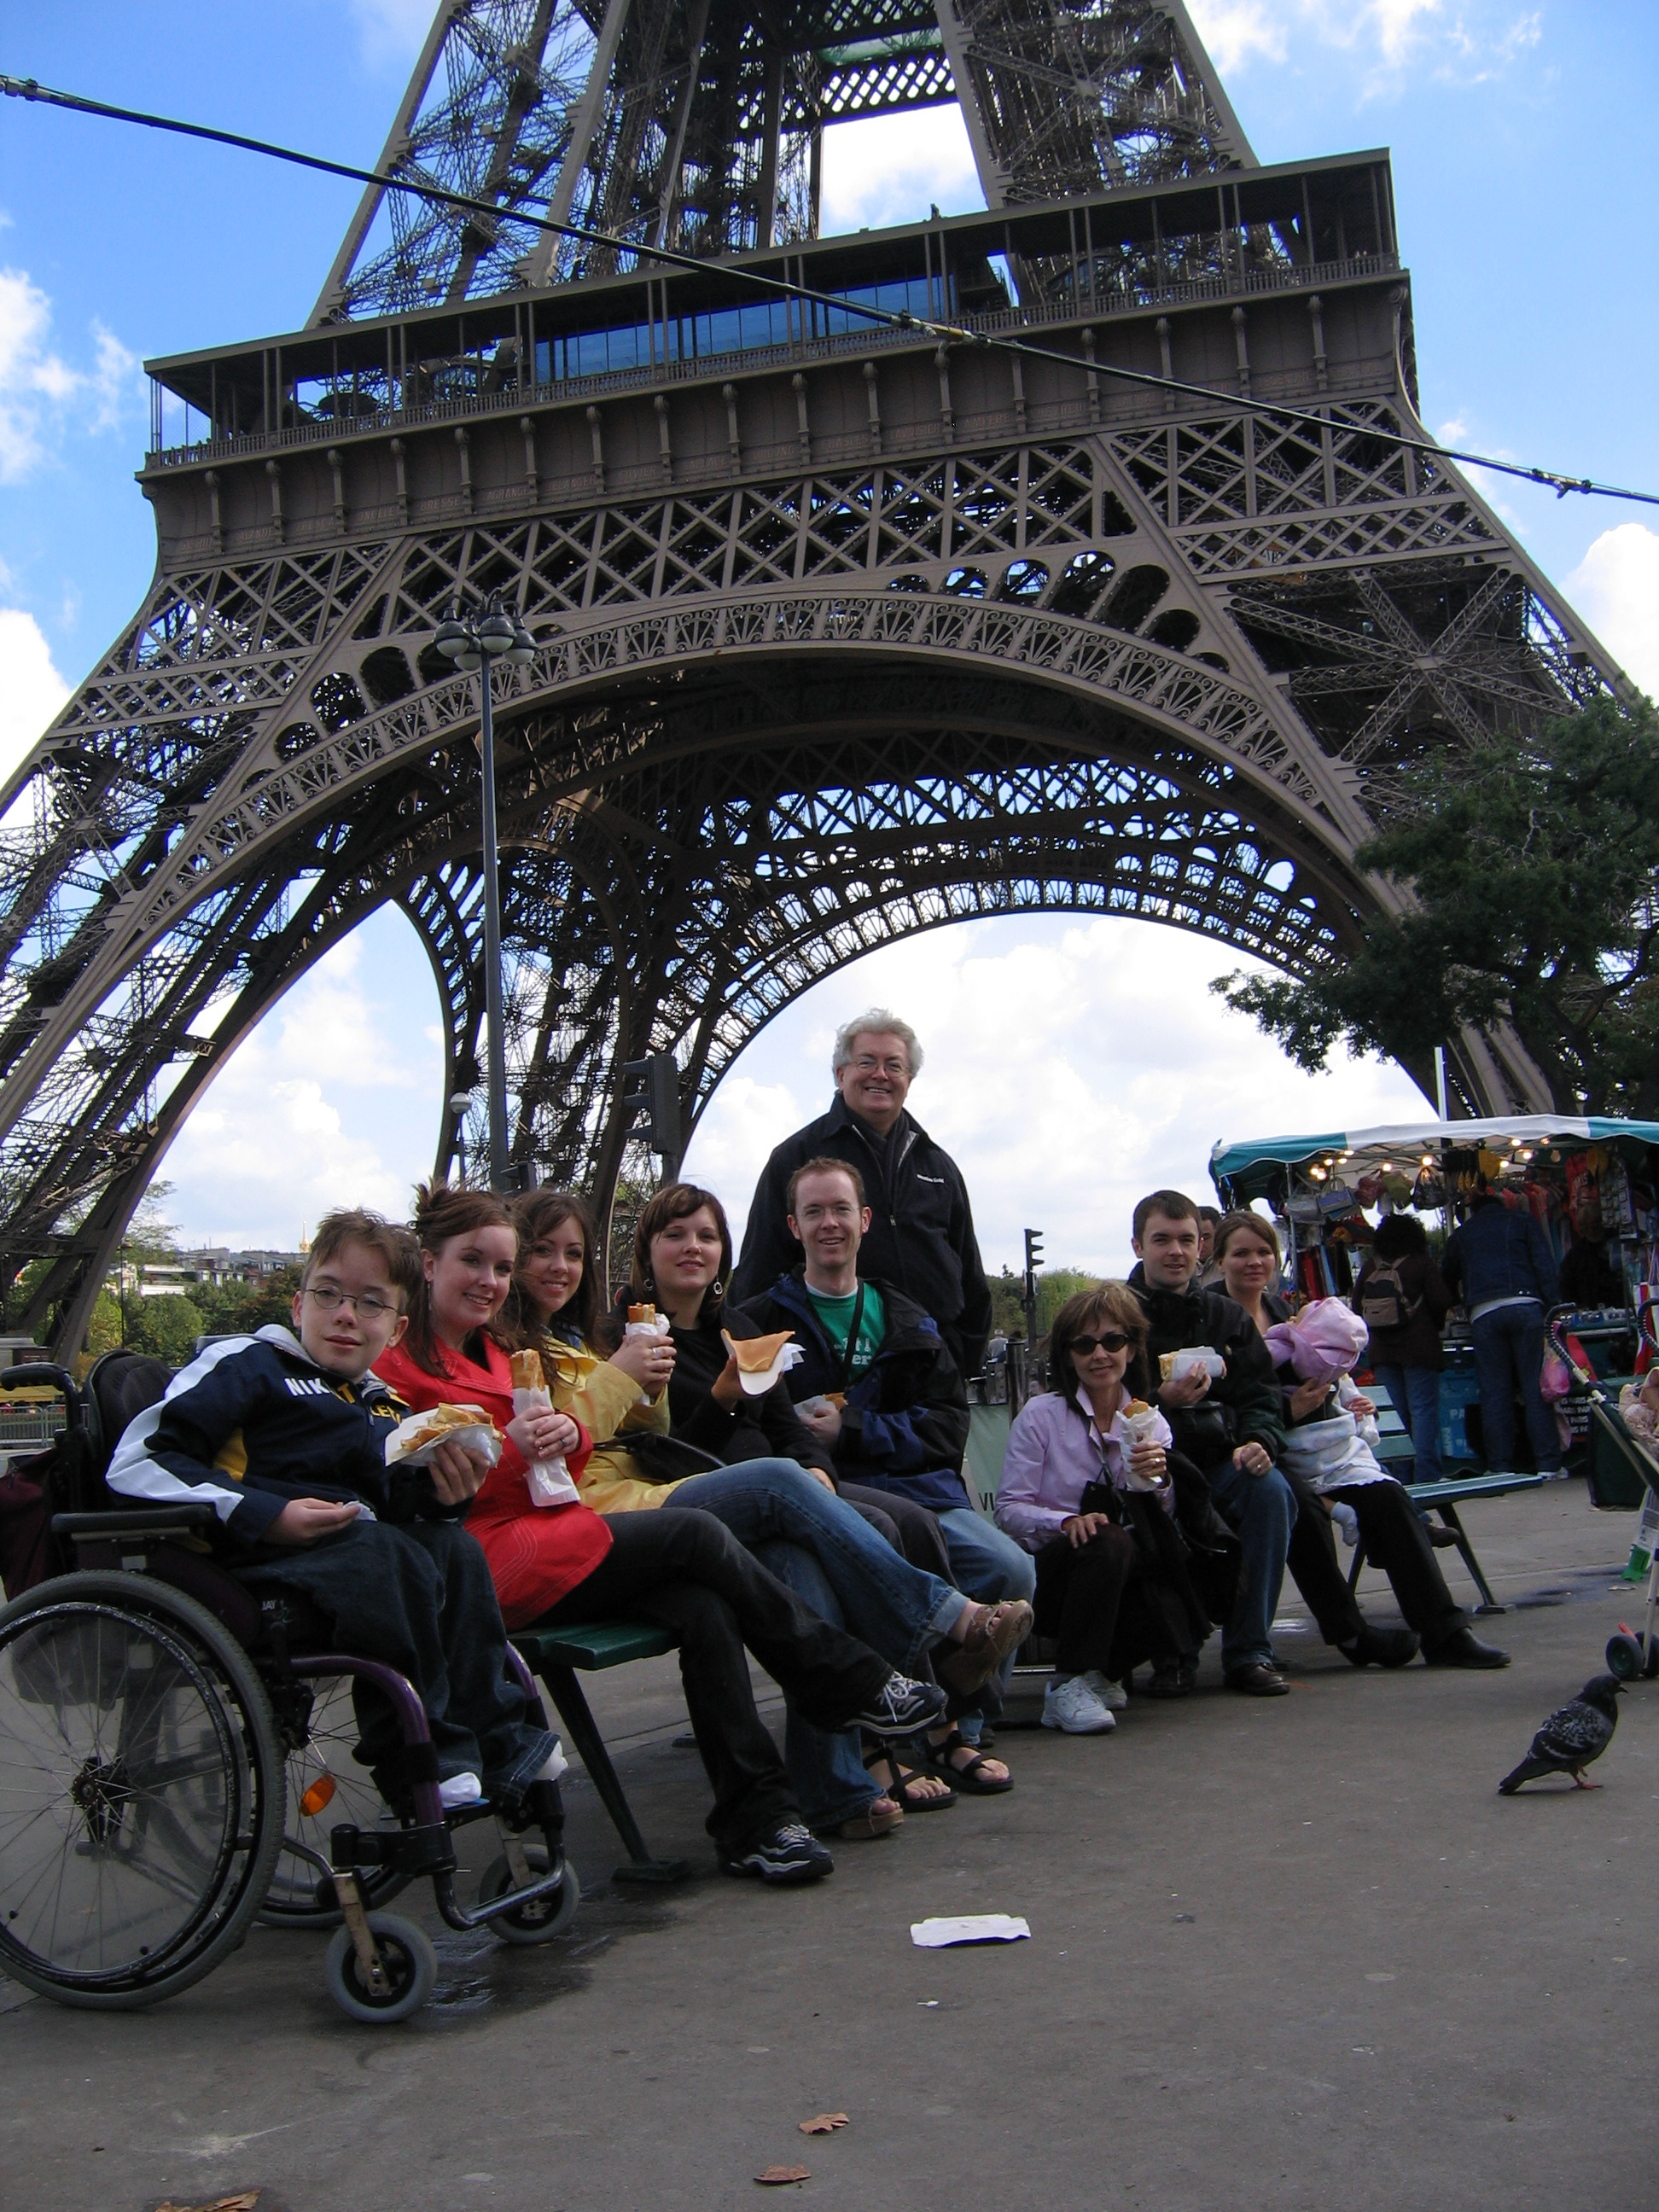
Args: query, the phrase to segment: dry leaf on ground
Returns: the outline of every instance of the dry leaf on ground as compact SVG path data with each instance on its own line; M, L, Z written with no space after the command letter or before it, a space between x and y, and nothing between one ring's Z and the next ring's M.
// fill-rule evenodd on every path
M843 2112L826 2112L799 2124L799 2131L810 2136L825 2135L848 2125L848 2116Z
M809 2170L803 2166L772 2165L753 2178L759 2184L768 2185L779 2185L803 2181L811 2177Z
M189 2206L169 2200L156 2208L156 2212L254 2212L262 2192L258 2189L224 2197L203 2204Z

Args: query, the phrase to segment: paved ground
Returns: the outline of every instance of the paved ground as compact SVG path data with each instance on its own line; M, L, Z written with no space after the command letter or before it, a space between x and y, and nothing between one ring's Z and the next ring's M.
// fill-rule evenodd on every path
M1655 1916L1647 1887L1659 1797L1659 1683L1630 1695L1598 1795L1545 1788L1505 1802L1493 1790L1546 1711L1591 1674L1629 1595L1609 1586L1627 1551L1631 1517L1593 1514L1577 1483L1468 1510L1491 1578L1515 1609L1490 1628L1516 1656L1501 1676L1354 1674L1301 1626L1283 1631L1297 1685L1290 1699L1255 1705L1222 1693L1210 1656L1201 1696L1182 1707L1135 1706L1106 1741L1009 1732L1017 1792L908 1823L891 1840L841 1849L836 1878L805 1895L766 1895L714 1875L672 1665L623 1670L594 1696L653 1847L696 1859L696 1881L644 1903L604 1881L620 1854L585 1781L571 1789L572 1849L590 1893L570 1938L545 1952L443 1936L440 2002L404 2029L358 2030L336 2015L320 1985L321 1938L258 1932L232 1965L171 2006L136 2016L70 2014L0 1982L0 2199L31 2212L132 2212L259 2188L259 2212L432 2212L455 2206L566 2212L691 2212L768 2202L750 2178L774 2161L809 2166L804 2195L841 2212L922 2200L961 2207L1218 2208L1642 2207L1652 2203L1659 2131L1650 2083ZM984 1909L1026 1914L1031 1942L938 1954L913 1948L908 1926L927 1913ZM827 2108L850 2115L846 2131L808 2141L795 2123Z

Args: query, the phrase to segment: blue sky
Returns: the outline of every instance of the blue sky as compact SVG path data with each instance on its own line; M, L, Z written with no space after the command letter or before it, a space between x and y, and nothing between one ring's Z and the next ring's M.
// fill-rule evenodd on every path
M1383 144L1392 149L1426 420L1482 448L1633 485L1659 488L1659 435L1639 369L1657 353L1650 121L1659 88L1659 11L1631 0L1191 0L1258 156L1267 161ZM354 204L353 188L211 149L7 101L0 104L0 771L10 764L134 611L154 563L149 514L132 480L146 431L142 357L294 327L307 312ZM1054 1256L1115 1265L1122 1204L1156 1172L1195 1183L1216 1136L1411 1113L1421 1102L1398 1071L1347 1062L1323 1079L1304 1079L1204 993L1216 953L1172 932L1038 919L950 931L874 957L818 988L765 1032L724 1086L692 1157L741 1209L757 1152L821 1100L827 1039L842 1014L886 997L929 1008L931 1063L914 1103L969 1167L990 1256L1015 1256L1022 1220L1043 1220ZM282 1006L209 1097L169 1158L176 1218L188 1235L286 1243L329 1201L362 1196L394 1207L429 1155L438 1077L432 986L406 930L383 916ZM361 162L374 159L428 15L422 0L221 0L154 12L105 3L5 14L0 69L127 104L190 115ZM1659 687L1659 540L1651 511L1498 485L1494 495L1530 550L1649 690ZM963 132L953 112L830 134L826 228L850 228L979 204ZM1030 1006L1047 1008L1021 1049L991 1009ZM1031 1055L1054 1109L1032 1115Z

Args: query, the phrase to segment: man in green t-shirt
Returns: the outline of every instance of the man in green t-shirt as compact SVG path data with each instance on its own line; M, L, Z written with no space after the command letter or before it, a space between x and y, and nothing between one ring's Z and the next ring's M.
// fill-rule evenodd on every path
M1031 1555L975 1510L960 1473L971 1419L963 1382L933 1318L892 1284L860 1277L857 1257L870 1215L858 1170L844 1160L809 1159L793 1173L787 1187L787 1221L802 1250L801 1264L742 1309L763 1332L791 1331L805 1357L785 1379L802 1418L831 1451L838 1480L926 1506L938 1518L957 1588L987 1602L1030 1601L1036 1577ZM951 1756L952 1776L963 1779L965 1762Z

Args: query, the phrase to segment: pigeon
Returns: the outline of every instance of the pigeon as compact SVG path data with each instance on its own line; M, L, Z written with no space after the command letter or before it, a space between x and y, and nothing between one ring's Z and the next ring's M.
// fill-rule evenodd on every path
M1577 1787L1591 1790L1601 1786L1583 1780L1583 1769L1601 1756L1612 1740L1618 1719L1617 1697L1626 1686L1611 1674L1602 1674L1587 1682L1577 1697L1551 1715L1534 1737L1528 1755L1498 1785L1500 1794L1514 1794L1523 1782L1548 1774L1569 1773Z

